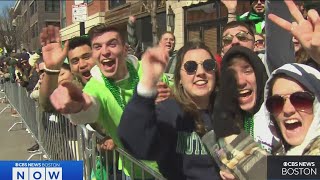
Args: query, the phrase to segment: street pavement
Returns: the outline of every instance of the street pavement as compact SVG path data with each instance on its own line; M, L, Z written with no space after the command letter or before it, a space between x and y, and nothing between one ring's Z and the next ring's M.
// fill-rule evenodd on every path
M35 142L31 135L23 128L20 124L15 126L9 133L8 130L15 122L19 122L20 119L16 117L12 117L11 114L11 108L8 108L0 114L0 160L27 160L31 153L28 152L27 149L34 145ZM7 104L0 102L0 113L7 105ZM41 156L37 155L32 158L32 160L39 160Z

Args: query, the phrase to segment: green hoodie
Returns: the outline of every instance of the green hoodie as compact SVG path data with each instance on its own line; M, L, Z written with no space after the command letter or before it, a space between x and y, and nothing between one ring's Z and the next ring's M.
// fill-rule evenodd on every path
M256 33L262 33L262 29L263 30L265 25L265 21L264 17L258 14L253 11L249 11L251 12L247 12L241 15L242 16L237 16L237 21L250 21L254 23L255 25L255 29Z

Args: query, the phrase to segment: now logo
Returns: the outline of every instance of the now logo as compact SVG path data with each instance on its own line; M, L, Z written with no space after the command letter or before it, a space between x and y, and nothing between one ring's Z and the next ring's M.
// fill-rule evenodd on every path
M13 167L12 170L12 180L62 180L62 168L60 167L47 167L49 168L41 167L22 167L24 168L17 167Z

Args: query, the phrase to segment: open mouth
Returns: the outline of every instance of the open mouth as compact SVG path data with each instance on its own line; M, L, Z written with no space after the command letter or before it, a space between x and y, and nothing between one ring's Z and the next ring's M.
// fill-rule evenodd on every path
M256 9L260 11L264 9L263 8L262 6L257 6Z
M239 97L242 98L250 96L252 94L252 90L245 89L247 90L240 90L239 93Z
M195 81L193 84L199 87L201 87L205 86L208 82L207 80L197 80L199 81Z
M238 99L240 104L244 104L249 103L253 100L253 95L252 97L253 91L249 89L244 89L246 90L240 90L238 94Z
M293 131L301 127L302 127L302 123L299 121L295 119L292 119L284 121L284 125L286 129L286 130Z
M90 71L86 71L81 73L83 78L87 79L87 80L91 78L91 74Z
M101 63L103 67L105 70L109 70L114 67L116 63L115 64L115 60L107 59L105 59L101 61Z

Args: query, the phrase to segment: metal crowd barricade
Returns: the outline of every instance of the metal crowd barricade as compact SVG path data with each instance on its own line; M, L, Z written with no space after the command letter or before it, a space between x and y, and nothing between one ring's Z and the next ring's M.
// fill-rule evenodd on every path
M29 160L35 155L45 155L46 159L57 160L79 160L77 144L77 137L76 126L71 124L68 119L64 118L61 114L48 113L41 111L36 101L30 98L28 93L25 88L21 87L15 83L5 83L5 90L10 106L16 109L19 115L21 121L14 124L9 130L10 131L17 124L22 124L28 129L32 136L39 145L39 151L32 155L27 159Z
M5 96L6 100L10 102L8 104L0 113L0 114L6 110L6 109L11 108L13 107L13 108L17 109L19 105L18 102L18 97L16 96L20 96L18 94L18 89L13 87L16 85L9 82L8 82L4 84L4 91L6 95ZM17 124L23 125L23 123L21 119L19 119L19 121L14 123L8 130L9 131L17 125L19 125ZM16 105L16 107L15 107L12 106ZM21 127L22 129L22 126Z
M5 79L4 77L0 77L0 101L3 103L7 101L7 97L5 91L6 93L5 88ZM7 109L11 107L11 106L9 103L7 106L0 111L0 115L1 114Z
M118 171L118 161L119 157L122 159L128 159L130 162L130 167L131 175L130 179L134 179L134 175L132 172L137 168L141 169L141 173L142 175L141 179L145 179L166 180L160 173L155 171L151 168L146 165L141 161L136 159L124 150L118 147L111 151L103 151L99 148L97 148L104 138L104 136L100 135L98 132L90 130L84 126L78 126L81 130L81 136L83 136L84 143L83 152L85 152L84 157L84 161L85 167L91 167L83 170L86 178L88 179L92 172L96 173L98 171L97 166L97 162L105 163L99 166L103 166L106 170L106 174L110 177L110 173L114 180L118 179L121 175L121 179L125 179L125 175L123 171ZM102 179L107 179L104 177L104 173L100 172Z
M4 85L5 81L4 77L1 76L0 79L0 95L1 93L0 100L6 99L5 98L5 91L4 93L5 89Z
M111 151L103 151L98 147L104 138L104 137L97 132L83 125L78 125L78 126L71 124L69 120L60 114L54 113L43 112L36 102L36 101L30 98L29 94L26 90L15 83L6 82L4 85L5 96L9 102L9 106L15 108L21 117L21 121L14 124L11 129L17 124L23 124L31 132L32 136L39 145L40 147L39 152L32 155L27 159L30 160L35 155L45 155L47 160L83 160L84 164L83 169L85 180L89 180L94 177L97 180L114 179L129 179L123 172L118 170L118 162L119 158L129 160L131 169L129 171L134 172L137 168L141 169L142 179L148 179L163 180L165 179L160 173L155 171L146 165L141 161L134 158L124 150L118 147ZM134 175L132 172L130 179L134 180Z

